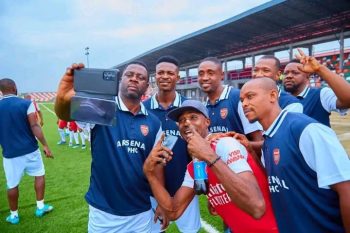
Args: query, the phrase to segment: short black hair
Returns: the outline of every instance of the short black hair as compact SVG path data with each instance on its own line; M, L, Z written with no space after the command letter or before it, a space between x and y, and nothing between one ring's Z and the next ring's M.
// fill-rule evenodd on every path
M124 73L126 68L130 65L138 65L142 66L146 69L148 80L149 78L149 70L147 64L140 60L136 60L134 61L133 61L127 64L124 69L123 72Z
M14 81L14 80L7 78L2 78L4 79L0 79L0 91L4 93L7 92L11 91L15 86L16 88L16 85Z
M207 57L203 59L202 59L199 64L203 63L204 62L209 61L214 63L220 66L221 68L222 66L222 64L220 60L216 57Z
M144 62L140 60L135 60L137 61L133 61L127 64L126 67L133 64L140 65L144 67L146 70L148 74L149 71L148 66Z
M171 63L177 66L178 67L179 67L179 63L178 59L173 56L169 55L164 55L166 56L162 56L156 61L156 65L158 65L160 63L164 62Z
M262 56L259 60L266 59L271 59L275 61L275 65L278 70L280 69L281 65L281 63L279 59L273 55L266 55Z

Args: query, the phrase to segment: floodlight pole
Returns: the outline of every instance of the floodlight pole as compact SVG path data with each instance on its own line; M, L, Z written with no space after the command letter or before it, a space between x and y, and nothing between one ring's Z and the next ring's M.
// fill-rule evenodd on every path
M86 51L85 54L87 58L87 68L89 68L89 47L86 47L85 50Z

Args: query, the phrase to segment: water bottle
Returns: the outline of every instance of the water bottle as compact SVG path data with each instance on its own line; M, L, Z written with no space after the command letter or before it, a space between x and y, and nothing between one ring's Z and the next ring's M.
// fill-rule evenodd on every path
M206 163L203 161L199 161L198 159L194 158L193 159L194 177L194 188L197 195L204 194L206 195L207 194L209 190L208 181L208 176L206 170Z

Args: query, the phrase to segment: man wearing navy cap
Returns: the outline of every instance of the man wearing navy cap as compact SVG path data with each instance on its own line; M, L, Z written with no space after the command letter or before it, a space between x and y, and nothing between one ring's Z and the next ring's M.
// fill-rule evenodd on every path
M153 96L144 102L145 107L151 112L155 114L162 122L162 128L166 136L170 135L177 136L178 139L172 150L174 155L173 159L165 168L165 187L172 197L180 187L183 181L187 165L192 160L188 153L185 141L181 139L178 127L175 121L172 120L167 117L167 113L181 106L182 102L186 100L186 97L180 95L176 90L176 84L180 77L179 74L179 62L174 56L161 56L156 63L156 72L155 77L158 90ZM200 221L200 217L198 197L196 195L180 218L176 220L176 224L179 230L184 233L198 232L201 226ZM156 224L152 227L152 231L160 232L160 227Z
M187 100L183 102L182 106L173 110L168 113L168 117L178 123L181 136L187 143L187 147L189 154L203 161L207 162L207 167L209 186L208 200L215 210L224 220L235 233L252 232L277 232L277 228L269 199L267 188L266 177L264 177L265 184L263 187L259 181L259 184L254 176L263 176L262 168L251 167L248 161L254 159L244 146L235 139L230 137L224 137L210 143L205 139L209 133L210 120L207 108L201 102L194 100ZM144 171L159 205L165 210L170 219L177 219L183 212L192 199L195 194L194 188L193 169L193 163L188 164L184 180L181 187L177 191L174 197L171 197L167 191L162 185L160 180L155 175L155 169L163 163L165 165L171 161L172 156L168 154L161 156L154 154L147 158L144 165ZM262 194L261 189L262 186L264 190Z

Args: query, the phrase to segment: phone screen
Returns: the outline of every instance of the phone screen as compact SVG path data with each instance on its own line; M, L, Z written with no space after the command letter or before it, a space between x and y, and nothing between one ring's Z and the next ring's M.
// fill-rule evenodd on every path
M71 118L77 121L87 122L90 123L104 125L109 125L111 126L116 124L116 104L114 100L109 100L94 98L90 98L78 96L73 96L71 102Z
M163 139L162 145L170 149L171 150L173 149L174 145L175 145L178 138L177 136L169 135L167 135L164 140Z

